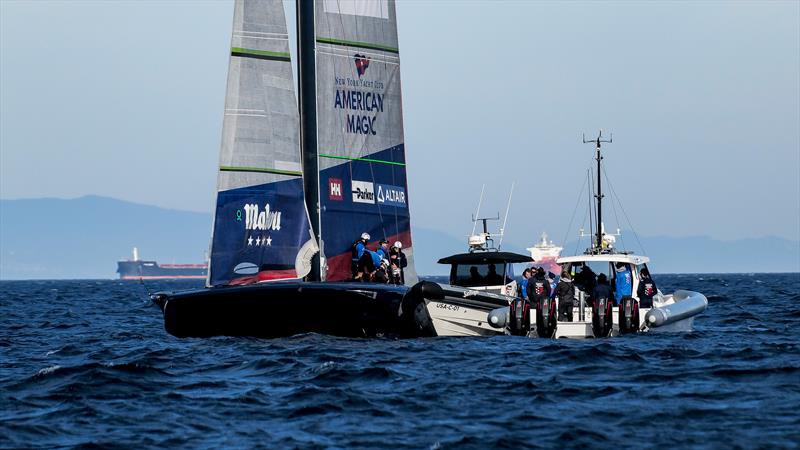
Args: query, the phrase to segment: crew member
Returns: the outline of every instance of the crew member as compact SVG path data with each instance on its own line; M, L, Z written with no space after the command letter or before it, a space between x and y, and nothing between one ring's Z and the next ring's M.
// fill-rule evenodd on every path
M405 284L404 275L404 268L407 267L407 261L406 256L402 250L402 244L400 241L396 241L389 251L389 259L392 266L393 280L394 284Z
M594 304L602 299L606 299L606 301L612 301L613 296L612 291L605 274L602 273L597 276L597 283L594 289L593 295L589 302L593 308Z
M614 283L615 305L618 306L622 298L632 295L632 276L631 271L627 264L620 262L616 263L616 271Z
M380 257L388 260L390 255L389 254L389 245L387 240L383 239L382 238L379 242L379 246L377 250L376 251Z
M529 281L530 276L531 278L531 271L529 268L525 268L522 274L522 280L520 284L520 293L522 298L526 300L529 299L527 292L527 288Z
M488 264L488 272L486 276L486 286L492 286L501 285L505 284L501 275L497 273L495 264Z
M377 253L365 248L362 256L359 260L358 265L357 276L355 279L366 282L374 280L376 270L381 266L381 258Z
M389 283L389 278L388 273L389 263L387 259L381 259L378 267L374 273L372 278L372 282L385 284Z
M637 291L637 296L638 296L641 308L651 308L653 303L653 298L657 293L657 286L650 276L648 268L643 268L640 272L640 278Z
M566 270L562 272L560 281L556 287L556 295L559 299L558 303L559 321L573 321L573 303L575 296L575 288L570 277L570 273Z
M551 289L549 281L546 279L544 269L540 267L536 269L535 274L527 281L526 294L527 292L527 297L538 309L539 302L550 297Z
M354 279L358 279L360 270L360 261L363 255L370 237L368 233L364 232L359 239L354 242L351 247L351 269L352 275Z
M465 286L480 286L483 282L483 277L480 275L479 270L476 266L471 266L469 270L470 276Z
M591 296L595 285L596 285L596 275L589 266L583 265L579 274L575 277L574 282L575 286L579 288L585 292L587 296Z

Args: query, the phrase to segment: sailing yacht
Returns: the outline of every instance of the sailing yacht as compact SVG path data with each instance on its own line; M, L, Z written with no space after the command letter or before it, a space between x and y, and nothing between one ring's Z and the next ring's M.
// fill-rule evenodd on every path
M432 322L430 310L451 308L476 313L483 331L493 334L501 332L485 324L486 311L508 304L510 297L416 280L410 222L395 4L393 0L357 1L297 1L298 47L298 96L294 87L285 12L281 0L235 0L234 14L208 280L204 289L152 294L152 300L162 309L166 332L179 337L235 336L278 337L313 332L342 336L433 336L449 333ZM351 282L354 239L364 233L402 244L407 260L403 278L414 287Z

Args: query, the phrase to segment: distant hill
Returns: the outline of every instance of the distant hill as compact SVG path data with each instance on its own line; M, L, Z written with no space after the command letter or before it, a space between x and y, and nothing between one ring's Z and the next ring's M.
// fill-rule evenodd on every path
M116 260L129 258L133 247L138 246L141 258L166 263L176 262L183 263L201 262L210 239L211 213L178 211L96 196L87 196L71 200L49 199L0 200L0 279L95 278L115 278ZM800 272L800 242L772 237L724 241L703 237L680 238L658 236L640 238L652 261L651 267L654 271L664 273L753 272ZM424 228L413 228L415 259L418 272L425 275L442 275L448 273L448 267L435 264L439 258L465 250L466 237ZM532 243L509 243L504 249L525 253L524 249ZM565 253L573 254L576 244L572 242L565 245Z
M210 214L170 210L103 197L87 196L68 200L46 198L17 200L0 200L0 279L57 278L115 278L116 260L131 258L132 247L138 247L141 259L163 262L202 263L209 242L211 223Z

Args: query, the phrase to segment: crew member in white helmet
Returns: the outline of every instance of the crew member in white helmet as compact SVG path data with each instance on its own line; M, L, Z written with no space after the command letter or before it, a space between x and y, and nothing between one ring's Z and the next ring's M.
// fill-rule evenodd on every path
M367 245L370 239L370 235L365 232L361 234L360 238L353 243L351 247L351 271L353 279L356 279L358 276L358 269L359 261L363 255Z
M402 244L400 241L396 241L390 249L389 254L390 259L392 276L390 280L393 284L405 284L404 275L404 269L408 263L405 255L402 250Z

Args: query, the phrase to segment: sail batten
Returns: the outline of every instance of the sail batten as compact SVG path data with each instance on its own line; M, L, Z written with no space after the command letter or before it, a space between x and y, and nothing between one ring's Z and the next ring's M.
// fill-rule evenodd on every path
M338 39L326 37L316 37L316 42L323 44L330 44L351 47L363 48L382 51L398 54L400 53L398 48L380 44L365 42L351 41L342 39Z

